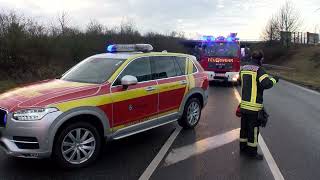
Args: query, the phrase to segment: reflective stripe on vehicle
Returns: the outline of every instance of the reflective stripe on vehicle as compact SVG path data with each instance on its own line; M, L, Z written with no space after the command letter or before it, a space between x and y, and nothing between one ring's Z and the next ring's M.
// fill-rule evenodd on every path
M152 116L139 120L125 124L124 124L117 126L113 127L112 130L115 131L129 126L143 122L154 119L158 117L164 116L170 114L177 112L178 112L178 109L175 109L161 113L157 115Z
M69 110L73 108L84 106L97 106L106 105L106 104L119 102L127 100L141 97L158 93L158 91L151 91L149 92L145 90L145 87L141 88L135 89L125 91L117 92L109 94L90 97L74 100L60 103L56 104L50 105L50 107L55 107L64 112ZM176 82L171 82L169 83L157 85L157 88L159 88L160 93L174 90L183 88L186 86L180 84ZM191 79L194 88L194 79L192 75L189 79ZM111 95L113 96L111 100Z

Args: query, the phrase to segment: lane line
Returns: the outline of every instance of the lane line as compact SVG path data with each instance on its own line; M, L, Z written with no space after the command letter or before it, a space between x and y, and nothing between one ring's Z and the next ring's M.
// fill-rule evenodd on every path
M272 173L275 180L284 180L284 178L272 155L267 146L261 134L259 134L258 141L259 145L261 150L264 155L266 161ZM237 89L234 86L234 92L239 103L241 102L241 97Z
M267 146L262 136L260 134L258 138L259 145L261 150L264 155L265 159L266 160L273 175L275 180L284 180L284 178L274 159Z
M175 129L175 130L167 140L160 150L156 156L149 165L144 172L140 177L139 180L148 180L156 169L166 154L176 138L180 132L182 128L180 126Z
M236 98L239 103L241 102L241 97L238 91L234 86L233 88L234 94Z
M167 156L165 160L165 166L168 166L179 162L194 156L201 154L205 152L222 146L237 140L239 138L240 130L239 128L238 128L222 134L211 137L201 140L200 140L195 143L181 147L172 150Z

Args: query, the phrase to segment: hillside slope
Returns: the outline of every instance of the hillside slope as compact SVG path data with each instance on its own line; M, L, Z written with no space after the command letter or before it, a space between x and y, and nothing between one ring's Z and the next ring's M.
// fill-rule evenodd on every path
M274 64L287 67L293 68L292 70L288 70L272 69L269 70L270 73L278 75L284 79L286 79L295 83L303 85L316 90L320 91L320 46L314 47L308 47L293 49L289 51L287 56L284 56L278 59L273 61Z

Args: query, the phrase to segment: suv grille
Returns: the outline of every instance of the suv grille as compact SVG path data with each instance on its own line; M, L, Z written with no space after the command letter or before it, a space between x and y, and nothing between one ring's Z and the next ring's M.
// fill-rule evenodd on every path
M6 116L7 112L1 109L0 110L0 127L5 127L6 121Z

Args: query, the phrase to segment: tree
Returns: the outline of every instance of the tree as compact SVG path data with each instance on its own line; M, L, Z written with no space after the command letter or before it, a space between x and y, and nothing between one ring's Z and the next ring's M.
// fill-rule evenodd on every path
M60 14L58 18L58 19L60 26L62 34L64 34L68 28L69 18L68 19L68 14L66 12L62 12L61 16Z
M302 24L302 21L300 13L298 12L291 1L286 1L284 5L280 8L277 21L278 21L279 29L281 31L293 32L297 32L300 28Z
M266 26L263 32L263 36L262 34L264 40L267 41L271 42L279 39L279 30L276 17L274 16L272 16L268 21Z
M104 26L95 20L93 20L87 25L86 32L86 33L95 35L99 35L103 34L104 28L105 30Z
M301 16L299 12L295 7L291 1L286 1L280 8L276 14L272 15L267 24L263 32L263 39L269 41L280 40L281 36L280 35L281 31L290 32L295 32L299 31L303 23Z

